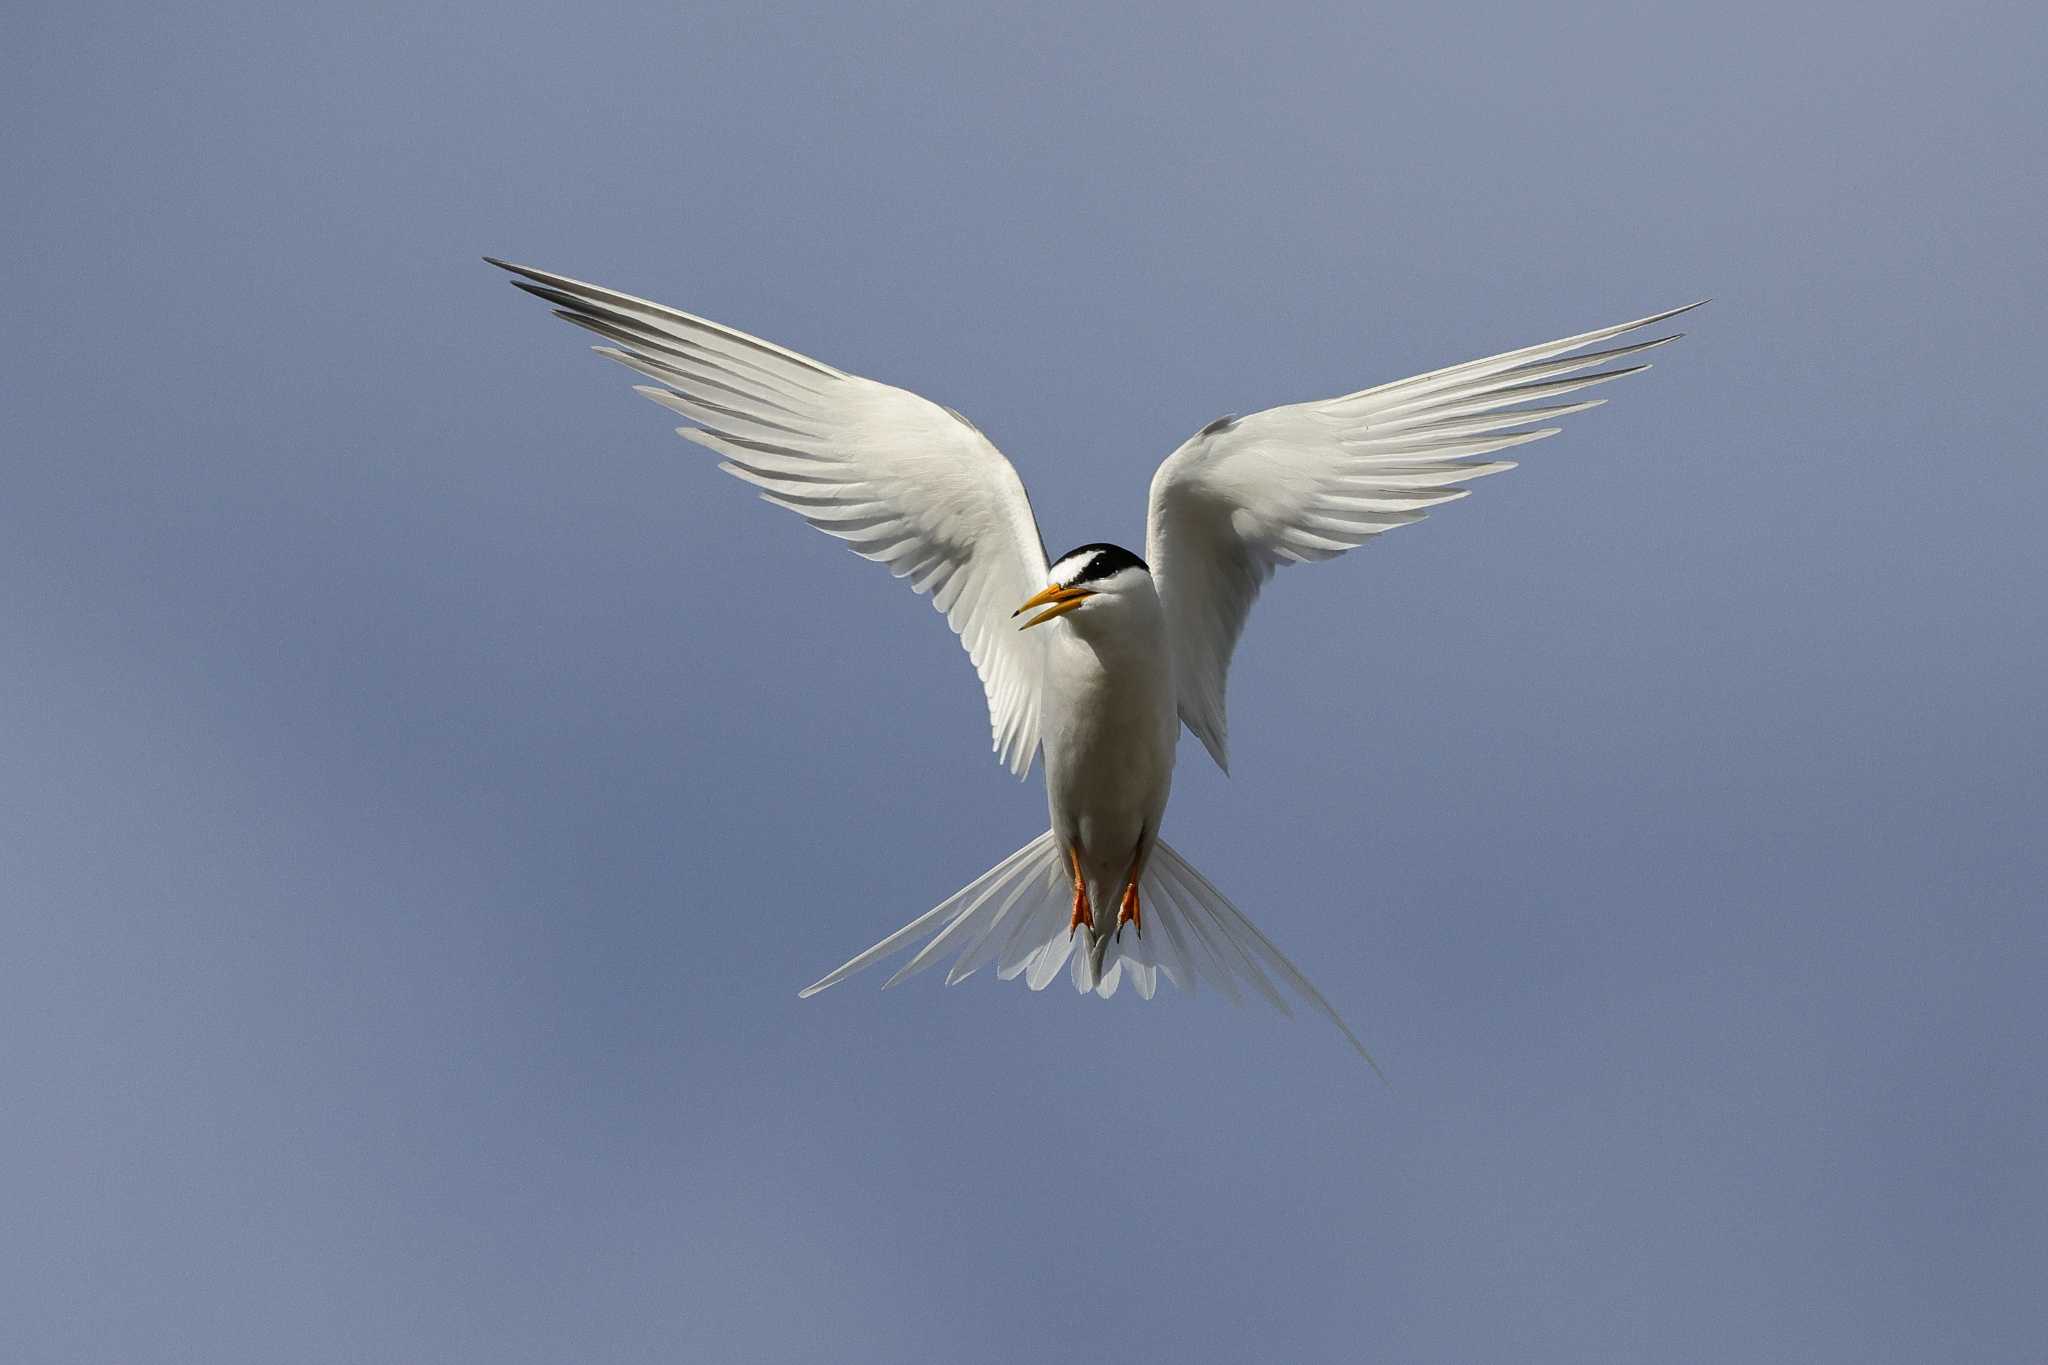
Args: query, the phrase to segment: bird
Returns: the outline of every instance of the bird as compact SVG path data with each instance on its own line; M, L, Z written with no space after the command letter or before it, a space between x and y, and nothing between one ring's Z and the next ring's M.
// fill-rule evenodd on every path
M1379 1063L1329 1000L1206 876L1161 837L1183 727L1227 775L1226 688L1230 664L1254 601L1281 566L1332 559L1469 494L1471 482L1515 467L1498 453L1558 434L1557 422L1605 402L1576 394L1650 369L1640 357L1684 333L1633 338L1707 300L1343 394L1210 421L1163 460L1150 484L1144 555L1101 541L1049 558L1020 475L977 426L956 410L691 313L565 276L485 256L560 318L601 338L594 351L647 379L634 390L684 420L677 434L718 456L719 468L926 595L964 646L985 692L995 756L1021 780L1042 753L1049 827L958 891L798 992L806 999L924 940L885 986L949 961L948 986L987 968L1040 992L1065 971L1077 991L1109 999L1125 979L1148 1001L1162 980L1191 993L1203 983L1235 1002L1254 994L1288 1014L1290 997L1327 1018L1376 1072Z

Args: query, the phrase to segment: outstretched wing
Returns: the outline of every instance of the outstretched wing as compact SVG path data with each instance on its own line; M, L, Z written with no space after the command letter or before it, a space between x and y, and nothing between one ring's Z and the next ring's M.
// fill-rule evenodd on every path
M1427 508L1467 496L1463 483L1515 467L1512 461L1475 458L1554 435L1559 426L1528 427L1597 406L1602 398L1545 406L1544 401L1650 368L1646 363L1600 368L1676 339L1680 333L1597 351L1584 349L1687 311L1695 305L1450 367L1324 401L1295 404L1213 423L1174 452L1158 469L1150 489L1147 557L1167 614L1181 719L1227 771L1225 695L1229 663L1254 599L1277 566L1334 557L1389 529L1421 520Z
M514 285L555 305L555 314L612 342L594 349L655 381L634 390L692 422L677 433L721 455L721 469L758 488L763 499L796 513L929 596L963 643L984 685L997 757L1019 778L1027 774L1040 739L1043 640L1012 628L1011 609L1045 585L1049 563L1024 489L1009 461L966 419L906 390L871 381L691 314L565 277L485 258L517 276Z

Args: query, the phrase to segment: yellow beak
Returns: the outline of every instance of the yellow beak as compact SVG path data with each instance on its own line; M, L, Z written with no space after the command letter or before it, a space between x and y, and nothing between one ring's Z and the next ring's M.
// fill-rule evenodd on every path
M1029 629L1075 610L1086 598L1097 594L1092 590L1076 587L1065 587L1055 584L1048 587L1024 602L1013 614L1013 618L1032 608L1049 604L1048 609L1025 623L1020 629Z

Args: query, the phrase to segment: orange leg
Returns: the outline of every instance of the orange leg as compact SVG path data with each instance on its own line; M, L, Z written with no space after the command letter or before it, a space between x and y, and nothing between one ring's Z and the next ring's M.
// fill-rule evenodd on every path
M1086 884L1079 863L1077 849L1069 848L1068 855L1074 890L1074 903L1069 929L1070 938L1076 928L1085 925L1093 932L1095 926L1087 895Z
M1116 933L1119 940L1124 923L1132 923L1136 933L1142 939L1143 929L1138 884L1142 869L1136 859L1134 859L1121 899Z

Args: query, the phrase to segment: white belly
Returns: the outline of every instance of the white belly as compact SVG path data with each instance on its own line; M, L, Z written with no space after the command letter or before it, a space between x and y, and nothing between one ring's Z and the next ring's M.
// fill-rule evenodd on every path
M1160 641L1122 637L1097 643L1075 632L1063 631L1050 643L1043 738L1046 785L1052 828L1064 848L1078 849L1093 908L1114 920L1115 908L1134 861L1149 853L1158 832L1170 789L1178 727L1168 655Z

